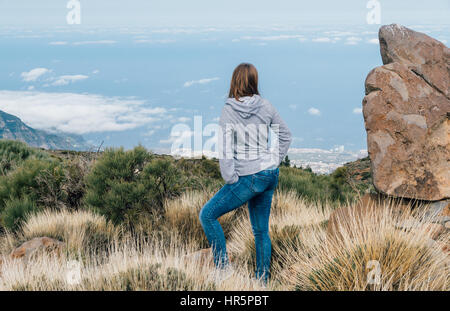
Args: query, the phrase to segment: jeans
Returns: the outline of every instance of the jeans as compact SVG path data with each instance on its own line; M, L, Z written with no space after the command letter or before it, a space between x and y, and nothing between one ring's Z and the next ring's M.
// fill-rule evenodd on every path
M249 211L250 219L255 240L256 256L256 278L266 282L270 275L271 247L271 241L269 235L269 220L271 205L273 194L278 182L279 168L271 170L265 170L252 175L244 176L240 176L238 181L233 184L227 184L220 189L205 205L201 211L199 217L207 238L212 248L215 266L221 269L227 268L229 264L224 233L220 224L217 219L227 213L238 208L247 202Z

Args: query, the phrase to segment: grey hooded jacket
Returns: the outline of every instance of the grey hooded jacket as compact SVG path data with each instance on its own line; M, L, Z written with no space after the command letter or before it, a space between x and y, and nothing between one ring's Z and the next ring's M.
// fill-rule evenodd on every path
M258 95L254 95L241 98L237 100L233 98L228 98L223 108L219 123L221 132L219 136L219 158L221 174L227 184L236 183L239 177L254 174L263 170L277 168L287 153L292 140L290 131L284 121L282 120L277 111L269 102Z

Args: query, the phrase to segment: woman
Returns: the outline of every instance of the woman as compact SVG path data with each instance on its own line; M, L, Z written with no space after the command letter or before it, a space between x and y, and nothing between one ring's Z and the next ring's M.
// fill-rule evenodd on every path
M256 278L266 283L270 275L271 245L269 234L269 217L273 194L278 182L279 171L278 167L281 161L285 156L291 143L291 133L273 106L259 95L258 86L258 74L256 69L252 64L242 63L233 71L229 96L223 108L220 120L221 135L219 135L219 158L221 174L226 183L205 205L200 212L200 220L213 252L214 262L219 272L219 279L223 280L231 275L232 271L227 254L224 233L219 223L218 218L248 202L249 215L255 240L256 252ZM278 136L269 147L269 127Z

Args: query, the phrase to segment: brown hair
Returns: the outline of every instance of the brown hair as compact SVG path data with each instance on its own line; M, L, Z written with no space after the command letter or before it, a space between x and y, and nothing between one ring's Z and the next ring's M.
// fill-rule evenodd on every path
M236 67L233 73L231 83L229 95L230 98L234 98L238 101L240 97L248 96L252 96L255 94L259 95L258 88L258 73L256 68L252 64L246 63L242 63Z

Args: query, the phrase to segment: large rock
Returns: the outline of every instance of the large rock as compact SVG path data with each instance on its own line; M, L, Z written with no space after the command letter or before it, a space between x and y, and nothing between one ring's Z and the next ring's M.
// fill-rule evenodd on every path
M40 250L44 250L48 252L55 252L59 255L64 245L64 243L60 241L47 237L37 237L25 242L14 250L13 250L11 254L11 258L16 259L23 258L27 260L35 253Z
M450 125L449 121L450 105L450 50L442 43L426 35L398 25L382 26L379 32L381 54L384 65L371 70L366 80L366 95L363 101L363 111L367 136L368 149L372 164L374 186L381 192L392 196L434 201L450 198L450 171L449 167L450 153Z

